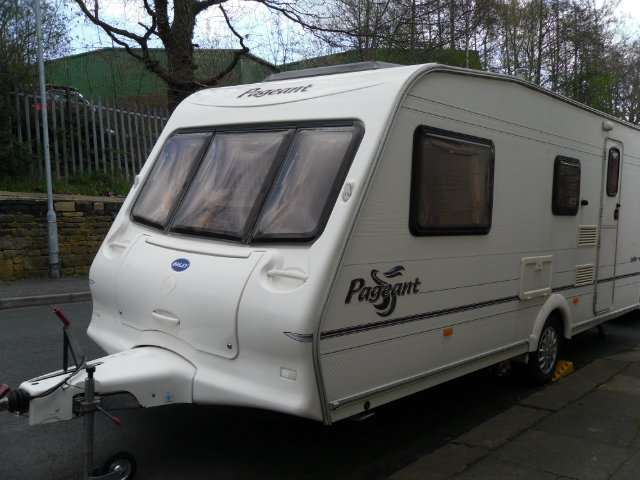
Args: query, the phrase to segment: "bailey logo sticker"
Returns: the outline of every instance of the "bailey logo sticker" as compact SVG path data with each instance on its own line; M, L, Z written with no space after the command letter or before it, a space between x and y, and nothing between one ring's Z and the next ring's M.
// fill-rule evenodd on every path
M402 276L405 271L404 266L398 265L385 272L382 273L375 269L371 270L371 277L376 285L367 285L365 279L361 278L353 279L350 284L347 295L345 299L345 304L349 304L354 300L372 303L376 311L379 316L386 317L392 314L396 307L397 301L397 297L419 293L420 279L416 278L412 281L403 282L403 281L393 283L385 281L391 279Z
M189 268L190 264L189 260L184 258L180 258L175 260L171 263L171 267L174 271L178 272L181 272Z

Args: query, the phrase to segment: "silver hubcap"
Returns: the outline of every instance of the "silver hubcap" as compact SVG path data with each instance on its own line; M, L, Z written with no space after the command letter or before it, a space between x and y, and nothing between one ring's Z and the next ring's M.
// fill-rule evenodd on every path
M541 372L545 375L549 374L553 368L558 354L558 337L555 329L551 327L547 327L543 332L540 341L538 353L538 361Z
M131 465L129 461L125 459L120 459L111 464L109 471L112 472L120 472L120 479L126 479L131 471Z

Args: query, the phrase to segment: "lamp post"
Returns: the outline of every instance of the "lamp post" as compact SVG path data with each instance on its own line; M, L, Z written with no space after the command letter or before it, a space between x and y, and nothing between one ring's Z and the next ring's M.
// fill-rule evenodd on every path
M45 161L45 170L48 206L47 215L48 251L49 255L49 273L51 278L60 278L59 265L59 252L57 226L56 216L53 205L51 174L51 166L49 150L48 122L47 113L47 104L43 55L43 40L41 24L41 15L40 0L34 0L36 19L37 53L41 100L42 110L41 108L43 129L43 145Z

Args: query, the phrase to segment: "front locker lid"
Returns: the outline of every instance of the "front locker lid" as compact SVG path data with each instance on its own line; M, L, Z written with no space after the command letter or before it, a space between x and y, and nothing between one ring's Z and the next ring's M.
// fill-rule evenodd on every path
M247 249L245 254L234 252L232 256L181 251L154 244L149 236L141 236L132 248L118 273L117 289L118 311L121 323L143 331L159 331L180 339L198 350L228 358L233 358L238 354L237 320L238 305L245 285L262 253Z

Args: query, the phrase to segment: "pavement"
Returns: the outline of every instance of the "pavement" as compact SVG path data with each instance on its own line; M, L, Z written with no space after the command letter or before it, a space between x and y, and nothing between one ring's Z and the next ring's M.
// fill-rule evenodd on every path
M391 480L603 480L640 480L640 345L625 353L598 359L573 373L552 383L505 411L407 466L390 477Z
M52 304L50 303L67 303L87 301L91 299L88 276L69 276L56 279L48 278L38 278L10 281L0 281L0 309Z
M390 476L391 480L640 480L640 344L627 352L600 358L539 390L510 408L451 441L439 449L428 453ZM30 279L0 283L0 309L55 303L76 302L90 300L88 277L83 276L55 279Z

